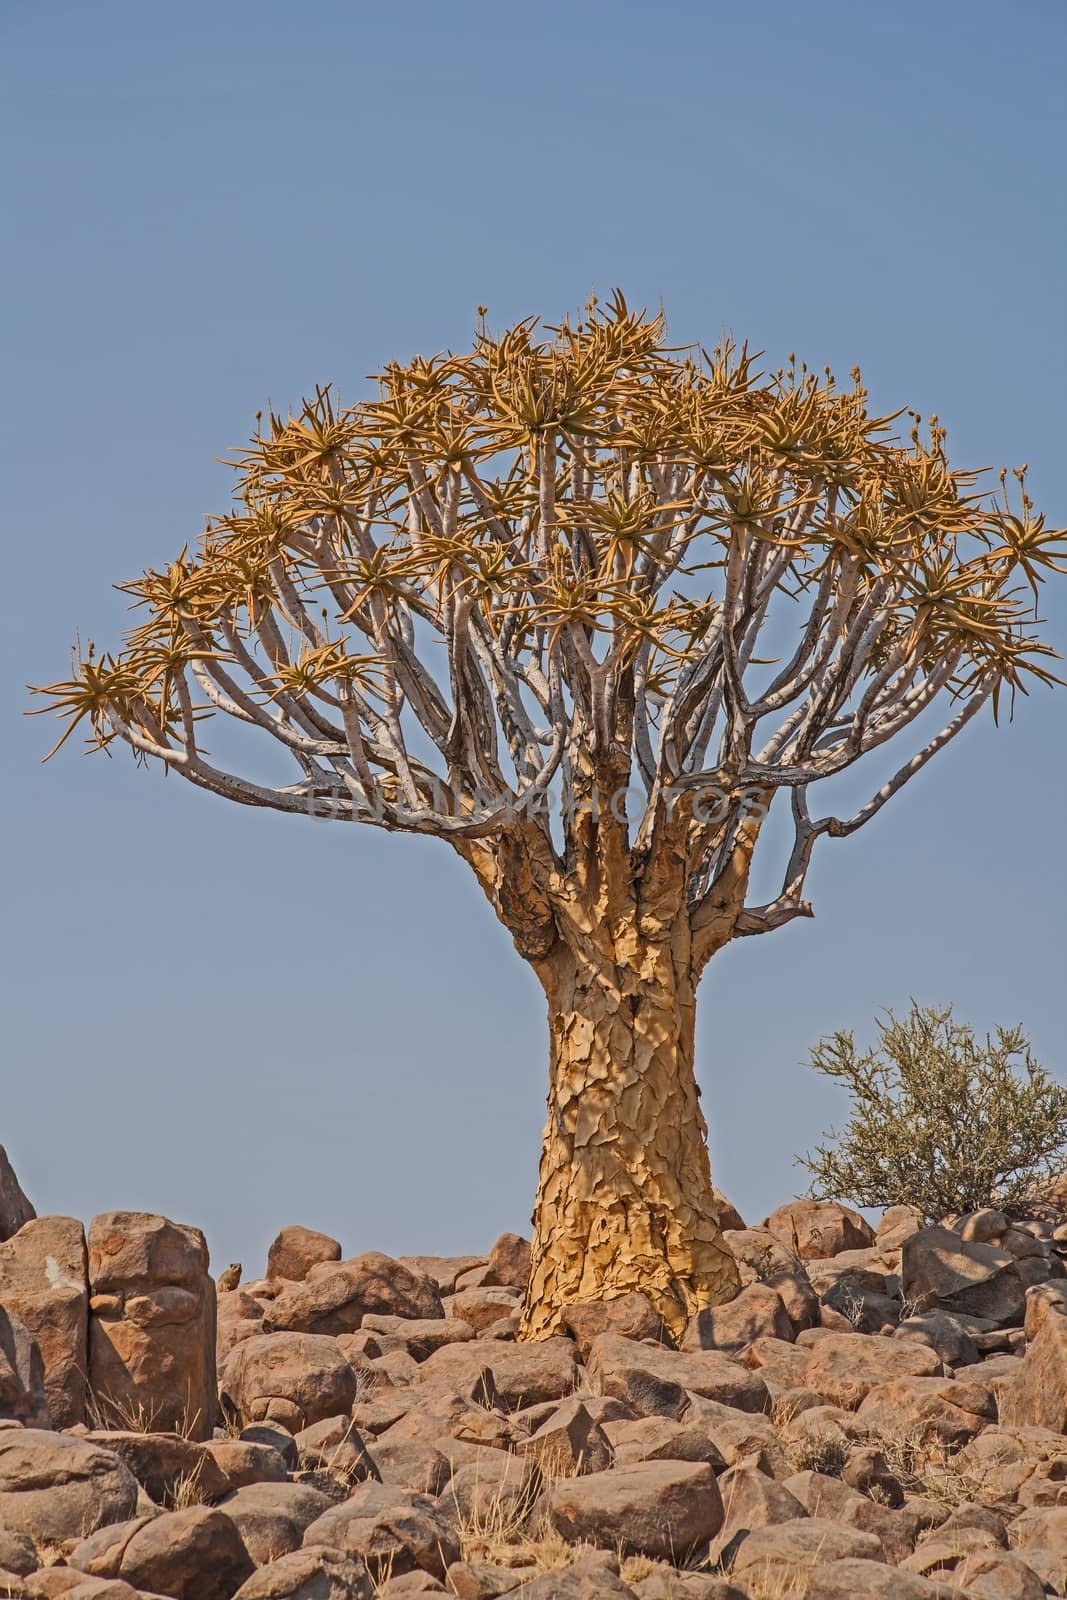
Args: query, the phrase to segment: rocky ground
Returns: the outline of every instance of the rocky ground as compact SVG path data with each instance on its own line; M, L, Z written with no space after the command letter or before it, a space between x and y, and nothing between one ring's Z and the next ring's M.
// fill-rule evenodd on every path
M733 1304L697 1317L674 1349L643 1295L574 1308L566 1335L533 1345L514 1342L530 1249L508 1234L485 1256L392 1258L372 1252L344 1260L340 1243L298 1226L283 1228L254 1282L229 1269L215 1286L200 1232L145 1213L110 1213L90 1223L34 1214L0 1153L0 1596L108 1600L165 1595L180 1600L320 1600L449 1592L466 1600L637 1597L643 1600L922 1600L932 1596L1019 1600L1067 1594L1067 1179L1023 1217L987 1210L931 1228L902 1206L887 1211L876 1230L845 1207L796 1201L750 1229L724 1202L723 1220L746 1284Z

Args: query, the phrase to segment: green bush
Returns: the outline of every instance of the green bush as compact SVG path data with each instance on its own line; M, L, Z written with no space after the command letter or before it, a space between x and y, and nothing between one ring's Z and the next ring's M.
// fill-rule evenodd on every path
M1067 1092L1034 1059L1021 1028L1001 1029L979 1041L972 1028L954 1021L952 1009L922 1008L912 1001L908 1016L879 1022L879 1047L858 1053L852 1032L836 1032L811 1050L810 1066L845 1086L853 1102L848 1125L841 1136L830 1129L814 1152L800 1159L813 1175L811 1195L871 1207L910 1203L929 1219L970 1212L984 1206L1017 1207L1053 1169L1053 1158L1067 1149Z

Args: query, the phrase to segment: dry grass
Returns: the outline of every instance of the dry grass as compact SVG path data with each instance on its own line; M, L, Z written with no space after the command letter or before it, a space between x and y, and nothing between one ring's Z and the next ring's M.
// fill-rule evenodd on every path
M166 1509L177 1511L207 1503L201 1486L202 1468L199 1464L189 1472L178 1477L164 1499Z
M793 1600L806 1594L810 1580L810 1569L788 1568L776 1563L768 1563L764 1566L747 1570L743 1576L745 1591L750 1600Z
M146 1434L158 1432L174 1434L190 1440L199 1422L200 1413L186 1414L177 1427L160 1425L161 1410L159 1406L146 1406L144 1402L118 1398L99 1391L88 1390L86 1397L86 1418L93 1431L122 1431Z
M787 1447L787 1454L796 1471L812 1471L833 1477L839 1477L851 1447L849 1440L839 1432L829 1431L803 1438Z

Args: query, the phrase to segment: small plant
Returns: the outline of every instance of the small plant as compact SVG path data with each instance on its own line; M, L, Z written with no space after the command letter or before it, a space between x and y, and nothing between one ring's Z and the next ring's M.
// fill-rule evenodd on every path
M913 1001L908 1015L879 1022L879 1047L859 1053L852 1032L836 1032L811 1050L812 1068L846 1086L853 1101L845 1134L827 1133L827 1142L801 1160L813 1174L812 1196L874 1207L909 1203L929 1219L967 1213L988 1205L1018 1206L1053 1169L1053 1159L1067 1148L1067 1090L1036 1062L1021 1028L1002 1029L980 1041L971 1027L955 1022L951 1008L922 1008Z

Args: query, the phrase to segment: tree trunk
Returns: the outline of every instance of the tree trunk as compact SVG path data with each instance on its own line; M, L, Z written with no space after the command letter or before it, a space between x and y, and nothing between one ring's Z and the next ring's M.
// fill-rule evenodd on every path
M706 1133L694 1071L695 990L687 960L676 964L668 945L631 947L630 957L599 965L565 953L547 977L551 1039L550 1092L534 1224L532 1271L521 1336L537 1340L562 1331L563 1308L576 1301L614 1298L638 1289L646 1294L676 1337L696 1310L731 1299L740 1289L736 1265L722 1240L714 1206Z

